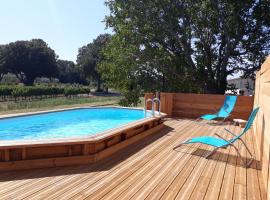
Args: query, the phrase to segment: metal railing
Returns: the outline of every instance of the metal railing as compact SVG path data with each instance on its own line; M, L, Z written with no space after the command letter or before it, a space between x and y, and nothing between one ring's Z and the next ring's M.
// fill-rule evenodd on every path
M152 110L151 108L152 112L152 115L155 116L155 106L157 102L158 104L158 111L160 116L160 106L161 108L160 104L160 100L157 98L152 99L150 98L146 100L144 105L144 109L145 115L146 117L147 111L147 105L150 101L151 102L151 106Z

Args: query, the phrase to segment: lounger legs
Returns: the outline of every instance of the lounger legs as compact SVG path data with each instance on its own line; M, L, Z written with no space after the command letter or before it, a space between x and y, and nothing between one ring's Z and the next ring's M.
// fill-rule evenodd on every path
M250 151L246 145L247 144L243 143L244 145L251 157L251 160L248 162L247 163L241 155L238 148L233 144L230 144L236 151L241 160L245 165L247 168L250 167L250 166L254 160L254 158ZM207 154L205 158L207 159L211 157L219 148L220 147L217 147L215 148L210 152ZM191 139L188 139L183 142L174 147L173 146L173 150L174 150L179 147L181 146L190 140Z
M198 118L194 120L194 123L201 126L205 126L208 121L205 120L200 118Z
M241 155L239 151L239 150L235 145L231 144L232 148L233 146L236 151L242 162L247 168L250 167L250 166L252 163L254 159L254 158L251 153L249 149L248 149L246 145L245 146L248 151L249 152L251 156L251 160L248 162L247 163Z
M177 149L178 148L184 144L186 144L186 141L187 143L190 139L189 137L188 139L182 142L174 147L173 146L173 150Z
M173 146L173 150L177 149L178 147L182 146L183 143L180 143L180 144L174 147Z
M246 145L245 146L247 150L251 156L251 160L249 162L245 162L244 158L242 157L239 151L239 150L235 145L231 144L232 148L233 146L241 160L245 165L247 168L250 167L250 166L254 160L254 158L251 153L249 149L248 149ZM219 148L214 148L211 152L207 154L205 158L207 159L213 155L218 149Z
M214 148L211 152L207 154L205 158L207 159L213 155L217 150L219 148Z
M254 157L250 150L245 143L241 138L239 138L240 140L244 145L249 154L250 154L251 158L251 159L247 164L248 168L250 166L255 158Z

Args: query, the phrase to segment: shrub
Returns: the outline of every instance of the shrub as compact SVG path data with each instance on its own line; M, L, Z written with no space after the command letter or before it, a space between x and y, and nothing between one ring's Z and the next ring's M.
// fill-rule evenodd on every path
M9 86L1 86L0 89L0 95L3 96L11 96L13 89L13 87Z
M9 97L14 97L15 99L19 97L28 97L48 95L52 96L59 95L63 95L68 96L82 94L87 94L91 91L88 87L76 86L68 86L62 87L64 86L59 87L55 86L51 87L45 86L0 86L0 96L2 97L11 96Z
M128 91L123 94L124 96L124 98L119 101L119 105L126 107L130 107L134 106L136 107L140 102L141 104L141 100L139 99L140 95L140 92L138 91Z

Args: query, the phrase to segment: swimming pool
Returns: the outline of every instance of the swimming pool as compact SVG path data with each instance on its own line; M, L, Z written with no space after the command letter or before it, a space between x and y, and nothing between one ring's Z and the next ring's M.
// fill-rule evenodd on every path
M0 140L31 140L59 138L92 136L107 130L119 127L126 124L149 117L150 117L150 113L145 117L145 112L141 109L110 108L85 108L81 109L78 109L55 112L26 116L3 119L0 120Z
M73 165L95 163L114 154L123 149L159 131L164 128L163 118L167 115L163 113L152 116L149 111L146 117L143 109L135 109L116 107L85 107L81 108L75 108L42 112L38 112L27 114L17 114L10 116L0 116L0 172L5 171L26 169Z

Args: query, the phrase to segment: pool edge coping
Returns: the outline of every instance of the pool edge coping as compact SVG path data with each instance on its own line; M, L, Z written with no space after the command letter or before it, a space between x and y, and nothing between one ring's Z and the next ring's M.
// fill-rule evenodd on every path
M117 128L114 128L103 131L93 136L87 136L67 138L48 139L32 140L0 140L0 149L20 148L25 147L48 146L58 145L63 144L76 144L84 142L90 143L94 143L100 141L105 140L108 138L113 137L119 134L123 131L141 126L144 121L144 123L163 119L168 115L164 113L160 113L161 114L155 116L134 121L121 126ZM48 110L44 111L40 111L25 113L20 113L12 114L12 116L8 116L4 117L0 115L0 119L7 119L11 118L29 116L57 112L80 109L85 109L89 108L93 109L98 108L116 108L121 109L140 110L144 109L139 107L137 108L126 107L116 106L82 106L80 107L75 107L59 109ZM156 110L155 113L158 113Z
M45 110L29 112L16 113L12 114L0 114L0 120L3 119L7 119L11 118L20 117L36 115L49 113L65 111L72 110L80 109L95 108L100 108L98 107L107 108L111 108L109 107L116 108L132 109L136 110L143 109L145 108L139 107L125 107L110 105L95 105L91 106L79 106L73 107L61 108L49 110Z

